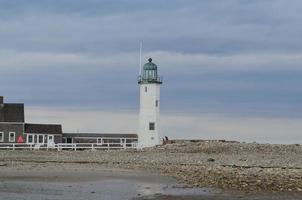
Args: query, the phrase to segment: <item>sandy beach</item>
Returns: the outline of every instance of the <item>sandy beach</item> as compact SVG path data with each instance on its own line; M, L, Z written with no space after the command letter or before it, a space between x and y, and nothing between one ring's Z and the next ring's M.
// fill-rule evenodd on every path
M300 157L302 150L300 145L243 144L234 142L214 141L205 141L191 142L184 141L174 144L136 151L38 151L0 151L0 195L4 199L131 199L234 199L302 199L302 161Z
M286 194L282 196L264 194L251 195L235 192L227 192L219 189L199 188L190 188L178 183L174 178L164 176L139 170L130 170L110 168L105 168L95 164L78 164L64 163L66 164L52 163L37 164L30 162L13 162L6 166L2 166L0 174L1 179L0 186L0 193L1 199L11 200L32 199L30 200L51 199L58 200L64 199L69 200L88 199L121 200L128 199L139 200L148 199L161 200L176 199L189 200L206 199L204 200L219 199L223 200L230 199L236 200L239 199L299 199L299 196Z
M0 175L1 176L0 191L1 199L30 199L34 200L43 199L68 199L72 200L83 199L101 199L110 200L114 199L118 200L127 199L132 199L137 197L163 193L163 187L169 193L169 187L175 184L175 180L170 178L146 173L128 170L103 168L94 165L80 164L55 164L45 165L25 164L19 163L14 167L10 166L1 170Z

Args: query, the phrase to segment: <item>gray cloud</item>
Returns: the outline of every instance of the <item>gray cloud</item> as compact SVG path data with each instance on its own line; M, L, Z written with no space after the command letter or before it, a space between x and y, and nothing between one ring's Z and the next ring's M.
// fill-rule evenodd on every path
M301 117L301 104L302 92L299 86L302 72L299 65L302 56L298 54L294 55L281 54L257 55L213 56L200 54L191 55L161 52L148 52L160 66L161 73L164 77L164 84L162 90L162 103L164 112L170 112L177 111L199 113L203 112L210 113L226 113L238 116L254 115L263 116L278 116ZM2 89L3 94L16 100L25 101L30 105L73 107L82 107L87 109L116 110L138 110L138 87L136 80L138 70L137 63L137 55L133 53L99 57L79 54L27 53L10 52L0 54L0 64L8 68L1 68L4 76L0 81L1 85L7 85Z
M3 1L0 10L5 15L0 22L2 29L0 33L2 48L20 49L30 51L78 52L85 53L112 53L130 51L136 51L138 40L146 40L146 51L156 51L160 50L185 53L232 54L247 52L301 52L300 36L302 31L300 25L302 15L299 11L301 2L292 0L290 4L283 1L240 1L234 0L221 2L213 1L173 1L173 4L162 1L116 1L112 2L98 1L34 1L30 3L22 1Z
M115 1L79 0L42 1L0 0L0 50L1 94L7 96L7 100L24 102L29 106L53 107L65 109L94 110L101 112L117 112L126 111L136 112L138 108L138 87L136 81L138 70L138 48L140 39L144 41L144 60L151 56L160 67L160 72L164 77L164 83L162 87L162 111L166 114L186 113L186 115L219 114L237 119L252 118L286 118L290 120L301 117L302 99L301 82L302 44L300 38L302 31L300 24L302 17L302 3L297 0L288 1L280 0L233 0L227 1L199 0L149 1L136 0L132 1L120 0ZM186 122L180 129L191 126L189 117L186 117ZM203 131L202 127L197 126L192 132ZM264 126L261 121L253 121L251 126L257 124ZM166 129L172 129L172 119ZM207 134L215 132L211 129ZM276 129L266 129L271 132Z

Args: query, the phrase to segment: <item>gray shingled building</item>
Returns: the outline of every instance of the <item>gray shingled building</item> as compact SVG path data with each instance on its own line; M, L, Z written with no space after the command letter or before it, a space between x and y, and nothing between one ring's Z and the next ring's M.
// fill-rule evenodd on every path
M24 104L10 104L4 103L4 98L0 96L0 142L5 143L13 143L17 142L16 139L21 136L23 136L24 130Z
M24 103L4 103L4 99L1 95L0 100L0 143L38 143L61 142L62 138L62 129L61 125L55 124L31 124L25 123L24 107Z
M99 133L62 133L62 125L58 124L43 124L25 123L24 107L24 103L4 103L4 98L0 95L0 144L9 143L18 143L46 145L52 144L65 143L96 143L100 144L113 143L118 143L123 144L128 143L132 143L137 141L137 134L121 134Z

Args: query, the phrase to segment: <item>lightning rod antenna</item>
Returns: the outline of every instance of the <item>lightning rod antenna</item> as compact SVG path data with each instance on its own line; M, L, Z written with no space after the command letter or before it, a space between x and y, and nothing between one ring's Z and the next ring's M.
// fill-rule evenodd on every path
M142 73L142 53L143 43L141 40L140 45L140 50L139 65L139 74L141 77Z

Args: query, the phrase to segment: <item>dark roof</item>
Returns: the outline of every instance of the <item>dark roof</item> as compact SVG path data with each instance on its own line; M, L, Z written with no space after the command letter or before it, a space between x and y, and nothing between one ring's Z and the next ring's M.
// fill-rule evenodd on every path
M125 133L121 134L113 133L63 133L63 137L86 137L99 138L104 137L123 138L127 137L125 138L136 138L138 137L137 134L134 134L130 133L132 134Z
M26 123L25 126L25 133L29 133L52 134L62 134L62 125L58 124L30 124Z
M149 58L148 60L149 62L144 65L143 69L146 70L157 70L157 65L156 64L152 62L152 58Z
M0 104L0 122L24 122L24 104L14 104L8 103L10 104L4 103L6 104Z

